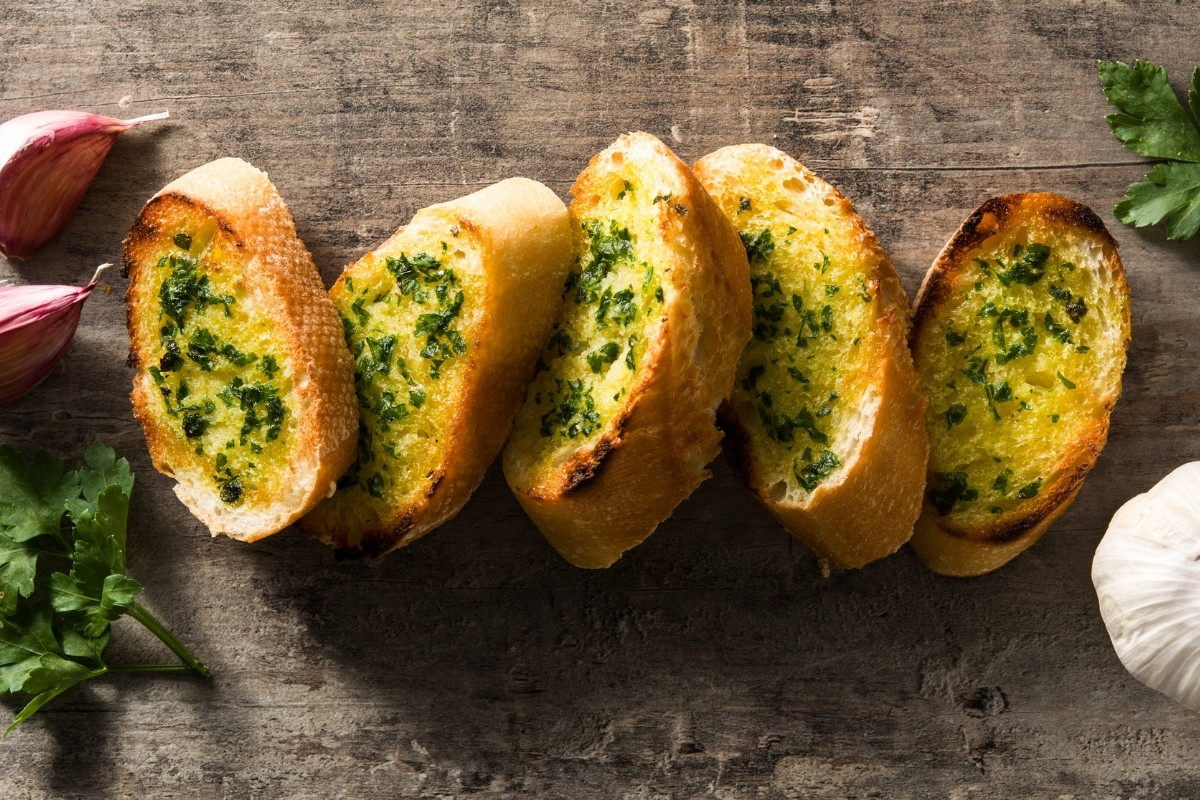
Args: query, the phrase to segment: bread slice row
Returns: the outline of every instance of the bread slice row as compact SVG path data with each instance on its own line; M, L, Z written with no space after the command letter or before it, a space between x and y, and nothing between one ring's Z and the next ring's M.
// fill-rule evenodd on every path
M724 435L735 471L759 501L827 565L855 568L893 552L909 539L931 569L962 576L991 570L1034 541L1068 505L1103 444L1128 342L1128 293L1112 239L1087 208L1052 195L1014 195L987 202L945 248L923 285L911 334L908 302L889 260L846 198L784 153L759 144L722 148L688 169L659 139L638 132L624 136L592 159L573 187L569 211L544 185L516 178L427 210L345 271L327 296L283 202L263 174L234 158L213 162L171 184L147 204L126 243L135 409L159 469L177 477L179 497L216 533L252 540L295 522L343 556L378 555L407 544L458 513L505 442L503 471L518 500L553 546L576 566L605 567L649 535L703 479Z

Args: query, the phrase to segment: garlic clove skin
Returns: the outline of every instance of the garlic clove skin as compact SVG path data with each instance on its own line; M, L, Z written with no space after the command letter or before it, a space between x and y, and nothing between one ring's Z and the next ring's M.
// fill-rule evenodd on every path
M50 241L68 223L118 135L146 121L167 118L167 111L124 121L79 111L43 111L17 117L0 125L0 253L9 258L24 258Z
M65 286L0 286L0 406L20 398L46 378L65 353L76 332L84 303L97 284L100 275L111 264L103 264L97 270L92 280L85 287Z
M1200 462L1191 462L1176 469L1146 493L1134 497L1116 512L1094 556L1091 576L1097 592L1101 614L1117 654L1124 666L1136 679L1194 711L1200 711Z

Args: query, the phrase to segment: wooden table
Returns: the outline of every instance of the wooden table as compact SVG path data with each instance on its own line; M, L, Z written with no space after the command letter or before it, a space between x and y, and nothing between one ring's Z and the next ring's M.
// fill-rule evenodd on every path
M1092 205L1121 244L1134 299L1132 351L1108 446L1074 506L1035 547L992 576L962 581L931 575L908 549L862 570L821 577L814 558L753 503L724 466L648 541L606 572L572 569L546 546L494 470L459 517L412 547L375 562L339 563L291 530L252 546L209 538L152 468L129 404L122 278L91 299L69 356L37 390L0 411L0 440L76 459L97 438L129 457L138 477L130 537L130 573L146 585L145 602L212 666L214 679L118 675L66 694L0 744L0 796L7 798L529 797L594 798L1198 798L1200 718L1136 683L1118 663L1102 625L1089 577L1091 555L1115 508L1181 463L1198 457L1200 282L1196 243L1167 243L1161 230L1135 231L1113 220L1112 205L1148 168L1108 134L1095 59L1142 57L1166 66L1180 86L1197 60L1192 2L983 2L655 3L215 2L6 0L0 32L0 119L55 106L131 116L169 108L169 119L121 138L70 225L51 245L24 263L0 261L0 277L24 283L83 283L98 262L119 260L121 241L142 203L165 182L209 159L236 154L271 172L326 280L421 208L515 174L540 179L564 195L588 157L625 130L653 131L689 162L722 145L759 140L787 150L849 195L890 253L910 294L951 232L985 197L1016 190L1054 190ZM111 654L146 661L166 654L137 624L117 623Z

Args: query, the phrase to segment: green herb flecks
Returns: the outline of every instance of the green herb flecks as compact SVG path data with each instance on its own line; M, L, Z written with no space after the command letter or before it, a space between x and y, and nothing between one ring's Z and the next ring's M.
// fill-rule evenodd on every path
M816 419L829 413L814 415L807 406L803 407L793 415L775 409L773 397L769 392L758 392L756 407L765 432L770 439L780 443L791 443L795 438L795 431L800 430L806 433L810 440L819 444L828 444L828 436L817 427Z
M998 257L993 260L994 265L981 258L976 259L985 273L993 275L1003 286L1008 287L1014 284L1034 285L1043 279L1051 251L1045 244L1032 243L1026 246L1015 244L1009 259Z
M1068 344L1072 343L1072 335L1070 330L1064 326L1056 322L1050 312L1046 312L1043 322L1049 334L1058 341L1064 344Z
M841 466L841 462L832 451L824 448L815 460L801 467L798 460L793 462L793 472L798 484L808 492L812 492L835 470ZM811 451L806 450L805 454L811 457Z
M1021 488L1017 493L1017 497L1021 499L1029 499L1035 497L1038 493L1042 484L1042 479L1039 478Z
M414 255L403 253L395 257L385 257L384 266L393 275L402 296L410 297L418 305L433 305L436 310L418 316L413 332L415 338L424 338L424 346L418 354L429 362L429 374L432 379L439 379L441 367L449 360L466 352L466 343L458 330L453 326L460 314L465 298L456 273L439 259L422 251ZM350 307L357 312L364 299L359 297ZM364 309L359 315L361 324L366 324L367 315Z
M751 267L765 265L770 256L774 252L775 246L770 229L764 229L755 235L743 231L739 234L746 252Z
M934 473L934 485L928 490L928 497L941 517L950 514L956 504L960 502L972 502L978 498L978 490L969 487L966 472Z
M1033 326L1029 324L1029 310L1025 308L1018 310L1007 308L995 316L992 331L992 341L996 348L995 361L999 366L1019 358L1030 355L1034 352L1038 341L1038 336ZM1018 329L1019 337L1015 342L1007 343L1005 333L1005 324L1012 328Z
M164 315L181 329L186 325L189 308L193 314L202 312L210 306L221 305L227 317L231 312L231 306L237 301L231 296L219 294L213 290L209 277L198 270L199 259L173 253L161 258L158 263L159 268L169 268L170 272L160 284L159 297Z
M967 407L963 404L953 404L946 410L945 415L947 422L947 430L963 422L967 415Z
M1007 380L1002 380L994 383L989 381L987 373L989 360L973 356L968 361L967 368L961 371L964 376L984 389L986 401L995 421L1001 420L996 404L1013 400L1013 391Z
M556 379L557 388L556 393L560 399L541 419L540 436L547 437L557 433L566 439L574 439L580 436L587 437L600 428L600 417L596 411L591 386L585 386L580 379L572 379L565 382Z
M593 373L600 373L602 369L612 364L617 360L622 348L621 344L616 342L609 342L587 355L587 361Z
M233 378L230 384L219 393L218 397L229 407L236 405L243 413L243 425L240 431L239 445L247 444L248 436L262 431L264 440L268 442L276 440L280 435L286 415L286 408L279 395L279 389L275 385L265 382L248 383L239 376Z
M582 228L588 235L588 250L582 259L580 272L568 275L566 291L574 291L575 302L580 305L599 302L602 283L621 261L632 261L634 256L631 236L628 228L622 227L614 220L610 220L607 228L598 219L581 222Z
M83 468L65 473L62 463L40 450L29 464L9 445L0 446L0 687L11 694L22 693L33 696L7 729L5 735L53 699L79 682L113 672L191 672L209 678L208 668L136 600L142 585L126 575L125 559L127 518L133 479L127 462L100 444L87 451ZM103 658L113 621L125 615L135 618L163 641L181 659L181 664L109 665Z

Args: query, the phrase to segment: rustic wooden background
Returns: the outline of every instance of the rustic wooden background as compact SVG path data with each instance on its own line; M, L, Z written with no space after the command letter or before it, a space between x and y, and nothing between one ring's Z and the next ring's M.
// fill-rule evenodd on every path
M55 106L131 116L169 108L170 118L122 137L66 231L26 263L0 261L0 277L24 283L83 283L99 261L119 259L120 242L142 203L165 182L209 159L236 154L271 172L326 280L424 206L516 174L540 179L564 195L588 157L625 130L650 130L691 161L722 145L759 140L787 150L849 195L891 255L910 294L950 233L987 196L1018 190L1054 190L1092 205L1120 242L1134 298L1132 351L1108 446L1075 504L1040 544L997 573L971 581L934 577L908 549L859 571L821 578L813 558L749 499L723 465L656 535L606 572L578 571L557 558L526 519L495 469L457 520L405 550L374 563L335 563L327 551L289 531L254 546L210 540L153 470L129 405L121 278L91 299L69 356L39 389L0 411L0 440L76 458L96 438L130 458L138 477L128 562L149 606L213 667L214 680L123 675L68 693L0 744L2 798L546 797L551 798L1194 798L1200 796L1200 718L1137 684L1117 662L1102 625L1089 577L1090 557L1114 509L1184 461L1198 458L1200 248L1115 223L1111 206L1147 168L1109 135L1095 60L1145 58L1168 67L1180 87L1197 60L1195 3L1146 0L715 2L467 2L64 0L4 0L0 25L0 119ZM118 623L111 654L156 661L165 651L133 623Z

